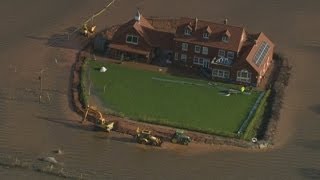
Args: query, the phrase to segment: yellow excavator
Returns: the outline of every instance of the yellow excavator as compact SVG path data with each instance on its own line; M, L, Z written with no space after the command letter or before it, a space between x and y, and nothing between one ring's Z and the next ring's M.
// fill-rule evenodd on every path
M140 130L139 126L136 130L136 134L135 138L137 143L141 144L157 146L162 146L160 145L164 142L159 138L151 135L151 131L147 130Z
M107 122L103 116L101 112L100 112L96 109L92 107L88 106L84 115L83 122L86 121L88 114L94 117L94 124L96 128L102 129L106 131L106 132L110 132L114 127L114 122Z
M80 34L86 37L89 37L90 36L95 32L96 26L92 24L92 25L83 24L83 26L80 31Z

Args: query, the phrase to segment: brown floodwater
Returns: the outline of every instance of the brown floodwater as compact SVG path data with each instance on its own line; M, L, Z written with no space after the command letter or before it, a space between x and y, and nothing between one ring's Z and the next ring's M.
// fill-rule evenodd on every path
M138 146L127 138L113 134L109 137L103 133L92 131L91 126L79 126L80 117L73 112L68 99L70 75L70 69L82 41L74 38L67 42L64 34L80 24L94 13L100 10L106 2L101 0L31 0L27 1L9 0L0 0L0 17L1 23L0 42L0 179L57 179L53 172L63 172L70 178L105 179L320 179L320 81L318 80L320 64L320 22L320 1L312 0L271 0L263 2L252 0L227 0L223 1L213 0L147 0L118 0L107 12L96 18L95 22L100 29L118 23L129 20L135 14L135 8L139 7L144 15L173 17L188 16L217 21L227 18L231 24L244 26L251 32L263 31L277 44L277 50L287 54L293 66L293 75L287 88L277 134L275 140L276 148L263 152L240 151L233 149L207 148L207 150L191 150L184 147L177 147L170 150ZM54 156L61 164L54 166L53 170L41 170L50 167L37 159L46 156ZM39 85L39 72L44 67L43 80L43 103L38 103ZM62 155L53 154L52 151L60 148L64 151ZM13 163L19 164L21 167L13 167Z

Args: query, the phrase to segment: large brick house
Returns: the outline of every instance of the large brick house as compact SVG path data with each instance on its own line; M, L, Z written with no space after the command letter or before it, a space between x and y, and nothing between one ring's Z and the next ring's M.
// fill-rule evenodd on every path
M242 27L233 26L228 24L226 19L224 23L215 23L198 19L186 18L173 19L145 18L138 11L134 18L126 23L113 27L106 31L105 36L108 40L107 52L107 56L117 59L133 59L148 63L164 55L167 59L176 64L182 64L188 67L202 67L210 71L211 75L214 80L220 80L257 86L271 64L274 47L274 45L264 33L250 34Z

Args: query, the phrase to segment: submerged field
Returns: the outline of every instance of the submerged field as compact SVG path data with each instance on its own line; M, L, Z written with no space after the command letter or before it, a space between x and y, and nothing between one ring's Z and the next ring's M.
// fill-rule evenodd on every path
M227 135L231 135L236 132L248 115L249 112L259 96L259 92L252 92L251 95L239 94L228 96L224 96L221 92L224 86L215 86L211 85L206 81L177 77L161 73L142 70L134 69L118 64L103 63L94 61L90 61L87 71L92 82L92 89L95 93L102 101L104 106L111 112L136 120L172 126L180 128L190 129L210 133L217 133ZM103 66L107 67L107 72L101 73L98 69Z

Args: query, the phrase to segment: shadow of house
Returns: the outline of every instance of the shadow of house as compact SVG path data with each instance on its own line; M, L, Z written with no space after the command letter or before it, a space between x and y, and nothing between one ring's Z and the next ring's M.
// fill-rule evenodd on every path
M98 34L93 40L93 48L95 52L96 53L100 55L103 55L103 57L106 53L107 48L108 44L108 40L101 34Z
M46 36L42 36L28 35L25 37L32 39L42 41L44 41L46 45L50 47L54 47L70 49L81 49L81 46L86 42L88 42L88 39L84 37L79 35L79 31L75 31L78 29L75 27L70 27L59 33L53 34L47 37Z

